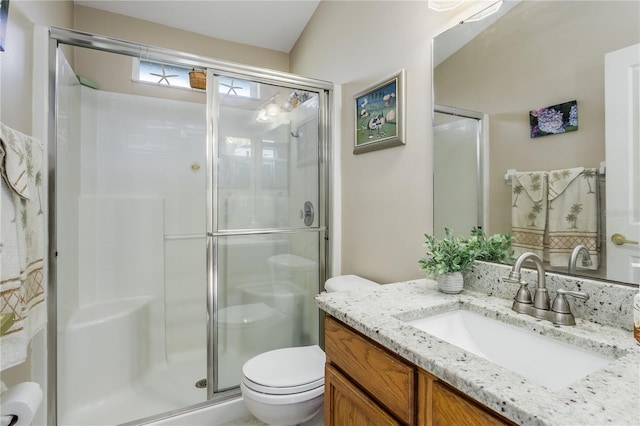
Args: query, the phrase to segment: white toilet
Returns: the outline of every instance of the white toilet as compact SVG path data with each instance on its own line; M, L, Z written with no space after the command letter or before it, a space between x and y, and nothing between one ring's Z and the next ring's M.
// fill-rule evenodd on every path
M242 372L241 389L245 403L249 411L259 420L270 425L287 426L295 425L316 426L323 426L324 371L325 355L318 345L284 348L265 352L250 359L243 365ZM331 278L325 282L326 292L333 292L372 287L379 284L354 275L347 275Z

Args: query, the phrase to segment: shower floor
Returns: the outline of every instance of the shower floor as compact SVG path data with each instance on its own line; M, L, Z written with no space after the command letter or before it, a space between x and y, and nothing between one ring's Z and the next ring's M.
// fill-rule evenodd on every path
M195 382L206 377L206 351L195 351L172 357L166 364L154 366L144 377L129 388L125 388L94 404L81 407L75 407L61 415L60 426L103 426L120 424L184 408L207 400L207 388L195 388ZM220 387L239 383L241 367L253 354L229 352L222 352L221 357L221 364L226 366L220 373ZM220 418L224 425L234 426L247 425L265 425L255 419L241 403L241 407L233 407L231 419L229 413L215 414L204 414L208 421ZM191 426L211 423L201 422L196 418L187 423ZM173 424L170 419L165 423L164 421L156 424ZM195 415L188 413L187 417ZM206 408L198 411L210 410Z
M196 388L195 383L206 376L206 351L198 351L171 358L171 362L153 367L144 377L130 387L125 388L94 404L81 407L74 407L66 413L62 413L60 425L79 426L93 425L98 426L119 424L169 411L183 408L207 400L207 388Z

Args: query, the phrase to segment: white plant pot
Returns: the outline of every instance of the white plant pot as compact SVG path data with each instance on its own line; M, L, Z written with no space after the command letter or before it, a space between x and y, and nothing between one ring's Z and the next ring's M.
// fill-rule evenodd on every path
M450 294L456 294L461 292L463 288L463 276L461 272L452 272L454 273L440 274L437 276L436 280L438 284L438 289L442 292Z

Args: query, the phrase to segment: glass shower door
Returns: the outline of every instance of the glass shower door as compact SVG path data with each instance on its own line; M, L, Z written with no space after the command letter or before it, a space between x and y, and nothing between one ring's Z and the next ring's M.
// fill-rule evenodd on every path
M483 160L482 114L465 111L466 115L460 115L462 110L456 108L455 113L450 113L447 107L438 106L434 116L434 160L433 164L434 188L434 235L438 238L444 237L445 228L451 228L455 235L468 236L473 227L484 228L483 202Z
M55 198L50 201L56 211L55 270L57 385L57 421L59 425L111 425L123 423L207 401L207 391L195 385L206 373L205 287L206 207L205 201L206 177L198 165L205 162L206 99L204 93L194 93L195 102L95 89L80 85L74 70L58 48L56 96ZM74 51L78 63L84 54L107 61L116 56L108 52L89 52L79 48Z
M221 91L211 95L217 116L214 126L212 193L214 208L211 226L212 262L212 293L210 299L214 314L212 341L209 347L213 353L214 371L210 372L216 392L239 386L242 364L257 354L282 347L318 344L318 311L312 300L319 290L321 254L324 242L320 200L321 173L320 160L320 93L222 76L210 76Z

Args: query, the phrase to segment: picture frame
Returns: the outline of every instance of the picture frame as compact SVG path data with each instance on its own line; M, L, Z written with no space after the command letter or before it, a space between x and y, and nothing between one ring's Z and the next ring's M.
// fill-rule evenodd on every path
M354 154L359 154L386 148L405 145L404 123L405 117L405 92L404 88L405 70L404 69L360 91L354 95Z
M531 139L545 136L566 133L578 130L578 111L577 100L566 102L560 104L537 109L529 111L530 135Z
M1 0L0 3L0 52L4 52L6 45L6 31L8 24L9 0Z

